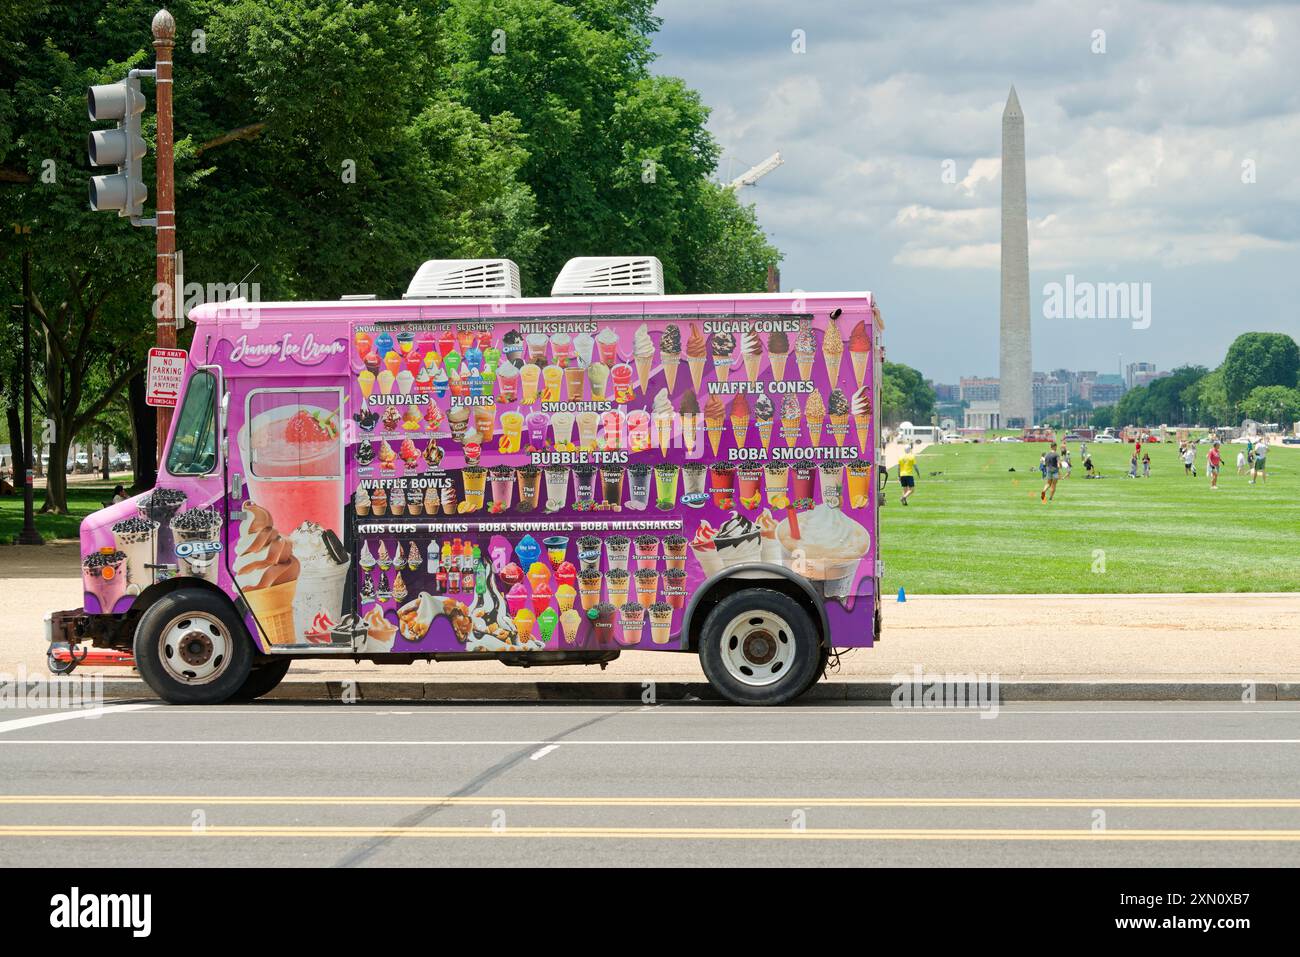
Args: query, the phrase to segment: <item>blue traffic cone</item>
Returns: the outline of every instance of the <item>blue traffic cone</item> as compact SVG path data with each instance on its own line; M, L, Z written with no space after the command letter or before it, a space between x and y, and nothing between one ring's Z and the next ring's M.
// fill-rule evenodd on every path
M898 593L897 601L901 604L907 601L904 587L900 587Z

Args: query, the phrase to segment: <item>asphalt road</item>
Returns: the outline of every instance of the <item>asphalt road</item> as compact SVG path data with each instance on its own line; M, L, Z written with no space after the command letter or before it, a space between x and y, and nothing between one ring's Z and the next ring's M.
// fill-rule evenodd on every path
M361 705L270 702L208 709L113 703L98 717L67 711L0 711L0 865L282 865L367 866L479 864L658 865L792 864L881 865L1300 865L1300 707L1286 704L1109 703L1003 706L994 719L977 713L821 704L760 711L719 705Z

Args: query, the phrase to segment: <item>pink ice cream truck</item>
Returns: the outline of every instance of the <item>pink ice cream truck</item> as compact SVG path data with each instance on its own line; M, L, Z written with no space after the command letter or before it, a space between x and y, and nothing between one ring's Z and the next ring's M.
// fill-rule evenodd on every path
M51 667L64 672L83 660L131 663L164 700L189 704L251 699L274 689L295 659L332 657L383 663L494 658L513 665L604 663L628 649L698 654L712 687L735 703L789 702L818 681L833 650L874 645L880 620L876 463L881 318L871 293L663 295L661 264L651 256L573 259L558 277L550 298L521 298L516 265L506 260L430 261L419 269L402 300L209 304L196 309L184 384L154 490L88 516L81 527L84 606L48 615Z

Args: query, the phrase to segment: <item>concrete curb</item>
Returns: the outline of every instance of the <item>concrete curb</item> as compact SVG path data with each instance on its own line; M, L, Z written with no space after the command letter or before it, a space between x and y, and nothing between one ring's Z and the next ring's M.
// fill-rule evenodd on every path
M262 700L299 701L342 701L346 690L357 701L502 702L531 701L539 702L608 701L643 703L643 697L652 686L655 702L723 701L707 683L682 681L586 681L454 682L306 680L285 682ZM1000 702L1071 701L1201 701L1242 702L1243 682L1065 682L1002 682L999 687ZM889 682L865 681L820 681L800 701L890 701L896 686ZM1255 701L1300 701L1300 683L1260 682L1254 685ZM155 698L151 690L139 679L104 679L105 698Z

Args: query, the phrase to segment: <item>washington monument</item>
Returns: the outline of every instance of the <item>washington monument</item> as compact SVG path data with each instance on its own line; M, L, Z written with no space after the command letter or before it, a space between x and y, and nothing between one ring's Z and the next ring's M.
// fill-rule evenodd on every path
M1002 116L1001 212L1000 395L1000 416L1003 427L1012 428L1033 425L1032 364L1029 287L1024 129L1024 117L1013 85Z

